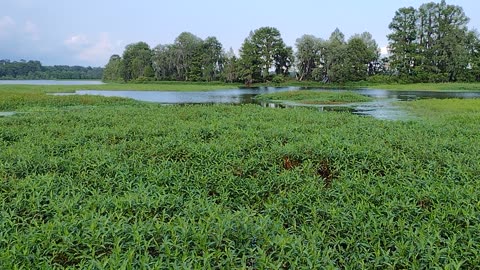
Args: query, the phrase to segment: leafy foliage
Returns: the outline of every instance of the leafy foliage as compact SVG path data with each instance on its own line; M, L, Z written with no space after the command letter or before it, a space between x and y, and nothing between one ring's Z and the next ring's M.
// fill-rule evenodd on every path
M168 45L159 45L154 49L153 63L156 79L161 80L203 81L214 81L219 80L222 72L225 59L223 48L221 43L214 37L209 37L203 40L188 32L184 32L177 37L174 44Z
M242 76L246 82L259 81L263 82L271 78L270 73L271 69L274 69L276 75L287 75L291 66L293 63L293 51L291 47L287 47L284 42L278 29L271 27L262 27L250 33L250 35L245 40L240 51L241 63L243 73Z
M478 80L478 56L479 40L477 32L468 31L467 24L469 20L460 6L446 4L445 0L438 3L425 3L417 9L411 7L399 9L389 26L393 33L389 34L391 57L391 68L401 78L403 77L410 81L417 82L439 82L464 81Z
M471 100L454 106L471 108L475 111L452 110L448 117L406 122L383 121L341 113L324 113L302 108L277 110L252 106L161 106L130 101L105 103L109 98L89 97L92 102L88 107L71 97L56 96L41 104L45 110L0 118L0 264L4 269L61 268L129 268L251 269L386 268L407 269L458 268L473 269L480 265L480 251L478 189L479 117L478 104L467 105ZM38 107L41 96L25 90L23 101L10 90L1 92L13 109ZM429 107L430 101L421 101L419 107ZM72 101L66 108L56 105ZM451 101L446 99L441 106L448 106Z
M24 60L16 61L5 60L0 60L0 79L25 79L29 80L46 79L102 79L103 68L97 67L65 66L66 65L43 66L40 61L32 61L34 60L26 61Z
M361 81L366 80L368 75L375 75L377 71L376 65L378 64L378 47L376 43L372 38L371 34L367 32L354 35L346 43L344 34L337 28L331 35L327 41L309 35L305 35L298 39L296 44L297 48L297 65L299 72L299 80L310 79L326 82L341 83Z

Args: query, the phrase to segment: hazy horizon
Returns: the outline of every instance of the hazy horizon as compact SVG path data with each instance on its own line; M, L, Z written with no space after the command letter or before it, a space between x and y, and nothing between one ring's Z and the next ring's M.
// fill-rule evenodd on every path
M0 7L0 59L9 59L16 62L21 59L41 61L43 65L55 65L104 66L112 54L122 54L126 45L141 41L147 42L152 48L160 44L171 44L181 32L190 32L203 39L209 36L215 36L223 44L225 51L232 47L236 53L245 39L251 31L264 26L276 27L281 33L286 45L294 47L296 39L305 34L309 34L326 39L335 28L339 28L347 38L353 34L369 31L383 50L388 44L387 36L389 32L388 26L397 10L402 7L412 6L416 8L429 1L405 0L393 2L381 0L364 1L340 0L324 4L313 0L303 0L280 3L269 0L260 2L251 0L226 2L217 0L203 1L195 1L181 0L164 3L151 0L142 0L125 3L111 0L97 1L88 0L75 2L55 0L36 1L32 0L2 0ZM474 10L480 10L479 1L453 0L446 3L463 7L466 14L470 19L469 28L474 29L480 25L480 16Z

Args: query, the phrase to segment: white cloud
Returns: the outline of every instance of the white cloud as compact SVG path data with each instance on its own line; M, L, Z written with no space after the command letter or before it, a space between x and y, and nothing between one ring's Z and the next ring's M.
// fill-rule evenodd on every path
M28 35L30 39L35 41L40 39L40 35L38 26L32 22L30 21L26 21L23 29L26 34Z
M99 65L103 65L107 63L109 57L113 54L120 48L123 42L119 41L113 42L110 37L108 33L101 33L98 38L92 39L85 35L81 34L73 35L64 41L64 44L74 53L74 57L79 60L83 61L90 64Z
M15 21L9 16L2 16L4 17L0 18L0 30L2 30L15 26Z
M8 37L13 31L16 25L15 21L9 16L4 16L0 18L0 38Z
M39 28L36 24L29 20L26 21L22 24L18 24L12 17L8 16L0 17L0 39L7 39L11 41L13 40L25 42L23 41L36 41L40 40L40 32Z
M76 48L86 46L90 44L90 43L88 39L85 35L81 34L77 34L79 35L74 35L70 37L64 41L64 44L71 48Z

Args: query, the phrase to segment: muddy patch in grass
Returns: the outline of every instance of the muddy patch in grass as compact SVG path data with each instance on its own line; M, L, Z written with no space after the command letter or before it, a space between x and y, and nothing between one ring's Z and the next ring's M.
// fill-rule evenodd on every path
M317 175L320 176L324 181L324 187L327 188L331 188L334 180L336 178L335 169L333 168L328 160L323 160L318 164Z

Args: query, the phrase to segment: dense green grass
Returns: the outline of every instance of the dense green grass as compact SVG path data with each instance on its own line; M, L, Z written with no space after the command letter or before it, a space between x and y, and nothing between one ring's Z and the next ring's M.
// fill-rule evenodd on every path
M429 100L418 100L411 102L402 102L398 103L414 112L422 117L426 118L430 120L450 118L457 119L462 119L458 116L468 116L468 118L474 117L478 117L480 113L480 99L431 99Z
M394 122L334 112L322 113L305 108L273 109L256 106L162 106L125 100L90 97L87 105L78 97L55 97L44 101L39 94L3 106L12 109L45 108L0 119L0 269L75 268L98 268L271 269L367 268L408 269L454 268L473 269L480 265L479 140L480 115L477 111L450 109L447 117L433 117L423 121ZM422 116L443 114L442 106L454 108L477 108L478 101L451 101L419 101L411 109Z
M12 88L14 90L4 89L0 89L0 111L12 111L23 112L63 110L79 108L81 109L90 106L98 106L130 104L137 104L135 101L122 98L112 97L113 98L106 97L83 95L56 96L47 94L41 90L36 91L32 88L19 86Z
M206 91L222 89L232 89L244 86L242 84L232 83L211 82L207 83L197 82L154 82L150 83L109 83L101 85L0 85L0 91L13 90L20 92L25 92L38 91L47 93L62 92L73 92L77 90L131 90L154 91ZM391 90L413 90L436 91L473 91L480 90L480 83L429 83L407 84L383 84L364 82L358 82L342 84L327 84L319 82L305 81L289 81L280 84L266 83L262 83L254 84L253 87L287 87L292 86L309 88L332 89L348 89L371 88Z
M322 91L323 92L304 90L297 91L292 91L275 93L263 94L256 97L258 100L279 101L292 101L305 104L337 104L357 102L363 102L370 101L373 99L362 95L351 92L344 92Z
M424 91L480 91L480 83L417 83L413 84L380 84L366 85L366 87L378 89L395 90L404 90L409 91L407 90Z

